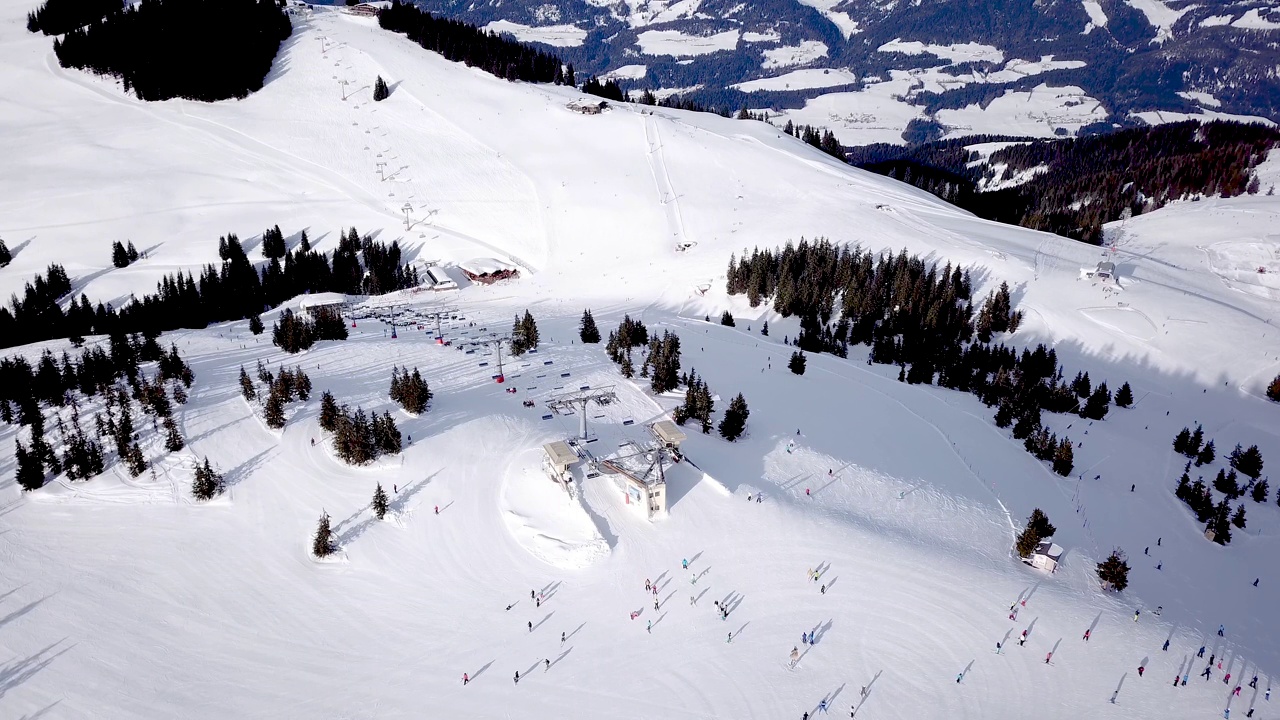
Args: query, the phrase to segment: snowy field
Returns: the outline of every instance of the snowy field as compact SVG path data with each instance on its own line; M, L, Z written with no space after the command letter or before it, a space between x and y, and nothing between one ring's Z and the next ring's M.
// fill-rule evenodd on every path
M762 54L764 58L761 68L770 69L807 64L815 61L828 55L828 47L820 41L803 41L797 46L785 46L764 50Z
M855 83L858 76L846 69L829 69L810 68L791 71L774 77L760 79L737 84L731 86L744 92L763 91L780 91L801 89L830 87Z
M637 34L637 44L645 55L657 56L688 57L709 54L722 50L734 50L738 45L740 30L731 30L704 36L687 34L674 30L649 30Z
M1260 393L1280 369L1276 295L1241 278L1274 243L1280 205L1270 196L1182 203L1111 227L1119 287L1076 279L1101 253L1071 240L980 220L915 189L841 164L763 123L621 104L596 117L569 111L573 90L508 83L437 57L363 19L318 9L287 41L264 90L236 103L139 103L110 82L57 68L48 39L24 33L25 4L0 0L0 154L0 233L16 256L0 277L5 296L53 261L64 263L77 291L107 302L150 290L164 273L216 261L217 235L237 231L256 260L261 230L279 222L291 247L304 227L322 250L347 226L402 244L415 261L495 257L521 268L517 281L375 301L460 308L439 346L423 331L360 320L349 339L288 357L241 322L167 334L195 369L191 401L176 412L188 450L163 456L149 427L140 434L157 472L132 479L115 467L87 483L62 479L26 495L13 483L14 426L0 426L0 718L328 717L797 718L826 700L841 717L938 720L958 718L1193 718L1277 714L1262 694L1280 673L1280 634L1266 609L1280 605L1280 507L1248 504L1249 524L1226 549L1209 543L1171 490L1181 463L1168 444L1182 426L1199 422L1221 450L1257 443L1269 463L1280 462L1275 408ZM728 255L806 237L912 252L972 267L979 294L1007 280L1026 319L1011 344L1053 343L1067 371L1134 386L1137 405L1091 425L1071 416L1046 416L1054 431L1080 441L1074 477L1059 478L1025 452L972 396L896 382L897 368L867 365L863 346L844 359L812 355L804 377L784 369L797 324L723 293ZM540 444L574 435L579 417L547 415L541 403L560 389L616 384L619 401L589 418L601 449L638 439L679 401L623 379L598 347L577 343L576 319L588 305L606 335L626 313L682 337L683 365L708 379L720 411L741 391L752 409L746 436L734 445L689 429L688 462L668 469L668 517L642 520L607 476L578 478L575 498L541 475ZM317 391L394 416L413 441L401 455L358 469L335 461L317 425L318 395L294 406L283 432L269 431L237 391L236 375L258 361L304 367ZM527 307L538 318L543 346L506 366L507 384L492 382L494 358L458 350L467 339L502 331ZM1046 510L1068 555L1049 577L1010 558L1015 530L1035 506ZM420 418L399 413L385 395L393 364L418 366L436 397ZM1099 592L1092 569L1115 545L1129 551L1132 585L1122 596ZM206 455L228 477L229 493L207 506L190 500L191 467ZM343 549L334 563L309 558L309 537L322 510L331 514ZM129 238L149 257L121 271L109 265L109 243ZM394 491L390 520L374 521L367 505L376 482ZM1203 642L1225 662L1206 683L1193 654ZM389 100L373 104L368 87L379 73L393 88ZM1221 676L1261 678L1233 699ZM737 328L702 322L730 309ZM1029 628L1027 644L993 652ZM713 600L733 610L717 624ZM659 585L656 611L645 578Z
M529 26L505 20L491 22L483 28L488 31L501 34L507 34L522 42L534 42L559 47L576 47L582 45L587 35L587 31L570 24L565 25Z

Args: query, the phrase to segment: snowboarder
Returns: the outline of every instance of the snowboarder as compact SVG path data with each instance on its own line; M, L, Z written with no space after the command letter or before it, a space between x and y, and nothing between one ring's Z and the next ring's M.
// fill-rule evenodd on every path
M1145 671L1145 666L1140 665L1138 668L1138 673L1140 677L1142 677Z
M633 620L638 616L638 613L634 611L633 610L630 614L630 619Z
M1156 570L1162 570L1162 563L1158 563Z
M1086 629L1083 636L1083 640L1087 642L1090 638L1091 634L1091 629Z
M468 673L464 673L462 679L462 683L464 686L468 684L470 680Z
M1253 718L1254 708L1251 707L1246 714L1246 718Z

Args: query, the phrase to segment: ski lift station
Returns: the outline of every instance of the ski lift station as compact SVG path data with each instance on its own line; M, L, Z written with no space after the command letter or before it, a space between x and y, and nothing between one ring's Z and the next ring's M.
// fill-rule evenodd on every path
M543 471L553 480L568 492L572 481L570 470L571 466L578 462L579 458L575 450L566 441L554 441L543 445L545 455L543 459Z
M458 290L460 286L451 278L450 278L444 269L437 265L429 265L424 269L423 276L424 283L428 289L439 292L440 291Z
M1048 539L1040 542L1036 548L1024 562L1032 567L1052 573L1054 573L1065 550Z
M678 453L681 445L687 437L685 433L672 421L668 420L662 420L652 424L651 429L656 438L669 450Z
M1095 279L1103 282L1114 281L1116 278L1116 268L1115 263L1107 260L1104 260L1097 263L1096 267L1092 269L1084 268L1080 269L1080 275L1081 279Z

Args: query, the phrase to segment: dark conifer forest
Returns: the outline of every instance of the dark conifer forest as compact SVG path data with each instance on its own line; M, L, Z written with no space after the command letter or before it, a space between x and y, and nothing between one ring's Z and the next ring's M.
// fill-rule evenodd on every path
M27 28L29 32L40 32L46 35L60 35L99 20L111 13L120 12L124 5L122 0L47 0L35 10L28 13Z
M1280 141L1280 130L1259 125L1217 121L1203 124L1189 121L1155 127L1126 129L1114 133L1070 139L1028 141L993 152L987 162L969 166L980 157L964 149L966 145L1017 138L989 136L962 138L909 147L881 144L847 149L847 158L856 166L912 184L985 218L1051 232L1098 245L1102 240L1102 224L1123 218L1126 213L1139 214L1159 208L1176 199L1200 195L1232 196L1261 191L1252 171ZM1005 165L1004 178L1040 166L1047 168L1019 186L984 192L979 183L994 176L993 166Z
M94 20L85 27L69 30L63 38L54 41L54 50L62 66L116 77L140 99L152 101L179 98L209 102L243 97L262 88L280 45L292 32L291 22L281 6L272 0L142 0L137 6L132 5Z
M379 23L383 29L404 34L425 49L433 51L452 61L459 61L511 81L552 83L565 80L560 59L556 56L482 30L465 22L435 17L411 4L402 4L397 0L393 0L392 5L379 13Z
M1000 428L1012 427L1012 433L1037 459L1050 463L1057 474L1068 475L1074 466L1070 438L1059 438L1042 425L1041 412L1072 413L1092 422L1104 419L1113 400L1105 381L1093 387L1081 374L1073 383L1065 381L1055 350L1040 344L1033 350L1021 350L994 342L996 334L1016 331L1022 318L1005 283L981 298L973 298L969 271L949 264L940 267L907 252L878 254L855 247L835 245L826 240L801 241L778 250L754 250L730 261L727 273L728 294L745 294L753 308L772 298L772 308L783 316L800 318L800 335L783 340L807 352L824 352L847 358L849 344L870 345L867 362L899 365L898 380L911 384L934 384L976 395L987 407L997 407L995 422Z
M387 244L360 237L354 227L344 234L332 256L313 250L304 231L296 247L281 258L273 257L257 266L250 262L239 239L233 234L219 238L220 265L207 264L197 275L179 272L163 277L154 293L134 298L121 308L91 302L84 293L64 307L61 301L71 292L71 282L61 265L51 264L46 272L27 283L22 297L11 296L8 307L0 307L0 347L10 347L54 338L206 327L209 323L248 318L299 294L327 291L374 295L417 286L419 280L416 270L404 263L398 242ZM266 233L273 237L277 231L274 227Z

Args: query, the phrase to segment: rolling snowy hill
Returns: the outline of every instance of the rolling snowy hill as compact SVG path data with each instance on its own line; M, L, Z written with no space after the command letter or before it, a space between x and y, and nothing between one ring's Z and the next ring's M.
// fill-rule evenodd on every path
M795 718L827 699L836 713L878 718L1185 718L1278 711L1262 697L1280 669L1280 638L1266 611L1280 602L1275 566L1280 506L1249 504L1249 524L1227 548L1210 543L1172 490L1181 463L1168 444L1182 426L1199 422L1222 449L1256 443L1269 462L1280 462L1275 407L1260 394L1280 369L1276 290L1256 266L1274 266L1278 203L1266 195L1180 204L1110 227L1120 287L1078 279L1100 260L1098 247L977 219L913 188L844 165L762 123L616 104L597 116L573 111L574 91L506 82L429 54L370 20L322 10L298 19L263 90L235 103L138 102L107 81L58 69L46 39L22 31L26 5L5 0L0 21L1 138L0 233L16 256L0 275L5 295L53 262L65 264L77 293L120 304L173 270L216 261L217 236L237 231L257 259L257 234L278 222L292 245L303 228L323 251L350 225L447 267L480 255L520 267L518 281L369 300L369 306L458 307L440 347L424 331L360 319L350 339L288 357L241 322L169 334L197 373L190 402L176 412L189 448L166 456L151 428L140 433L156 472L133 479L116 467L86 483L61 479L25 495L13 484L14 425L0 427L0 707L3 717L466 717ZM1026 453L972 396L896 382L897 368L867 365L863 346L846 360L813 354L803 377L784 370L796 324L724 293L729 254L805 236L970 265L980 293L1006 280L1027 317L1010 344L1054 343L1065 368L1134 387L1137 404L1090 425L1074 416L1051 416L1052 429L1078 440L1075 477L1061 478ZM568 387L616 385L620 400L589 418L601 449L636 440L679 401L622 378L600 347L577 343L576 319L589 306L606 334L627 313L682 336L684 363L710 382L720 411L741 391L752 408L746 437L734 444L689 430L688 459L668 472L669 518L640 519L608 477L578 477L574 498L542 476L540 444L575 434L578 418L521 406ZM239 394L237 372L260 361L304 367L317 389L381 413L393 364L418 366L437 396L428 414L396 419L413 443L400 455L357 469L335 461L317 425L317 400L295 406L283 432L269 431ZM537 317L544 342L538 353L506 365L507 385L492 383L492 359L459 351L466 340L501 331L526 307ZM1012 538L1034 506L1047 511L1068 554L1056 575L1042 575L1011 558ZM1132 584L1122 596L1100 592L1092 567L1117 545L1129 552ZM206 456L227 475L229 493L209 505L190 499L192 466ZM335 563L312 560L308 539L322 510L332 515L343 550ZM110 267L110 242L130 239L148 257L124 270ZM373 521L367 504L377 482L393 492L391 521ZM811 629L818 641L789 669L790 645ZM1222 674L1261 679L1232 699ZM1206 683L1200 644L1225 661ZM370 101L375 75L393 87L387 102ZM738 319L736 329L703 322L728 308ZM993 652L1030 626L1027 645ZM658 610L643 587L646 577L659 582ZM733 609L717 624L713 599ZM1027 598L1014 623L1008 606Z

